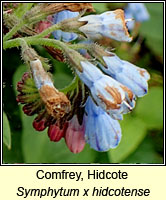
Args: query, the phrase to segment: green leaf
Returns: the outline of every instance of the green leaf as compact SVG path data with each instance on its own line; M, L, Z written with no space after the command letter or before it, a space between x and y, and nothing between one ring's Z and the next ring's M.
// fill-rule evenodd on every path
M4 144L3 147L3 157L5 161L5 163L21 163L25 162L23 160L22 150L21 147L20 143L21 145L21 138L22 134L21 130L16 130L12 129L11 131L12 135L12 147L10 151Z
M108 8L111 10L120 9L124 9L125 6L127 6L127 3L107 3Z
M96 152L93 150L89 149L87 145L85 148L82 152L78 154L74 154L69 151L63 139L59 142L55 143L50 141L48 136L47 135L47 130L46 130L42 132L38 132L32 127L33 117L25 116L22 112L23 130L22 145L25 162L26 163L90 163L94 162L96 156Z
M70 75L63 73L57 73L54 77L54 84L57 89L60 89L65 87L70 84L73 79Z
M3 143L8 147L6 148L11 149L11 133L8 119L5 113L3 111Z
M130 155L127 159L122 162L125 163L145 163L143 164L152 163L150 164L154 163L156 164L157 163L163 163L163 159L162 156L157 153L154 148L152 140L149 136L145 138L145 139L139 146L134 153Z
M141 24L140 32L142 36L144 36L146 39L146 43L153 52L157 55L161 57L163 56L163 8L164 4L162 3L145 3L146 6L150 15L150 19L147 21Z
M109 151L108 154L112 163L119 163L123 161L125 159L134 151L135 151L138 146L142 141L146 135L147 133L146 125L141 119L130 116L132 115L127 115L121 123L122 134L122 138L120 143L118 147Z
M93 6L97 13L101 13L107 11L108 11L107 3L92 3Z
M135 111L135 113L137 116L137 117L141 118L149 129L161 129L163 126L163 88L161 87L151 87L147 95L142 98L138 99Z

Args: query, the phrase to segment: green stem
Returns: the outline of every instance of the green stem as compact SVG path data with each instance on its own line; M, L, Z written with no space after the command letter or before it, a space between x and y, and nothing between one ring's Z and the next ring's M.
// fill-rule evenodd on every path
M27 43L29 45L38 45L49 46L63 50L67 48L68 48L66 43L65 45L63 42L53 39L43 38L35 38L32 36L33 37L18 38L6 41L5 43L4 41L3 48L6 49L16 47L22 46L21 45L21 41L24 39Z
M25 13L31 9L34 4L35 3L20 3L18 7L17 6L16 11L15 9L13 14L19 18L20 20L22 18Z
M68 46L73 49L76 50L80 49L84 49L89 50L91 45L89 44L69 44Z
M46 29L39 34L38 34L34 36L31 37L35 38L39 38L44 37L56 30L59 30L61 26L59 25L61 24L56 24Z
M20 21L6 34L3 39L5 41L10 40L8 39L12 38L13 35L25 25L29 22L27 21L26 23L26 20L22 20ZM46 29L42 32L41 33L34 36L31 37L38 38L44 37L56 30L60 29L61 27L60 23L58 24L56 24Z
M35 37L38 36L39 35L36 35L37 36L26 37L22 38L22 39L20 38L12 39L4 42L3 44L3 48L4 50L9 48L18 47L20 46L20 41L23 39L28 43L26 44L33 45L40 45L49 46L60 49L71 48L76 50L79 49L86 49L88 50L90 48L88 44L66 44L58 40L46 38L41 38Z
M65 94L66 94L70 91L74 90L77 86L78 84L79 79L80 80L78 76L76 75L71 83L66 87L62 89L59 90L64 93Z
M22 20L18 22L8 33L4 36L3 41L6 41L10 39L10 37L11 39L13 35L19 30L20 30L25 23L24 20Z

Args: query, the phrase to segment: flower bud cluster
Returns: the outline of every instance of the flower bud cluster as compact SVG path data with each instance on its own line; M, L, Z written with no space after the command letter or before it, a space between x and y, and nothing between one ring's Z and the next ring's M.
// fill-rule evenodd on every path
M33 69L33 73L29 72L24 73L21 81L17 85L17 91L21 93L17 97L17 101L22 104L26 104L23 106L23 110L26 115L31 116L37 113L37 117L33 120L33 127L38 131L44 131L48 126L48 135L51 141L57 142L64 138L65 138L66 143L70 150L74 153L78 153L83 150L85 143L84 133L83 112L83 108L79 106L86 101L85 92L83 88L76 88L76 91L69 91L66 96L64 93L60 92L53 86L48 77L46 79L42 79L41 70L38 70L39 74L35 74L35 68L31 62L31 64ZM70 106L70 101L72 105L72 109ZM82 87L79 83L78 86ZM45 77L47 75L44 73ZM54 91L52 95L53 89ZM41 76L40 78L39 73ZM70 100L69 102L68 97Z

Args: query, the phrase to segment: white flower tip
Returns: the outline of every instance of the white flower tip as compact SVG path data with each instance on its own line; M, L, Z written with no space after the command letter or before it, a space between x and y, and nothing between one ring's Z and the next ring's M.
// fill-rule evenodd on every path
M125 21L126 23L132 21L136 21L132 18L128 19L125 19Z

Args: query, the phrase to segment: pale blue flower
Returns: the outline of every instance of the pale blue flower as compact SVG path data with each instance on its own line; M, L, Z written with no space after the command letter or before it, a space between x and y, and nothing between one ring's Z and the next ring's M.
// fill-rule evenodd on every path
M135 20L141 22L149 20L150 17L146 7L143 3L128 3L128 7L126 8L126 12L130 12L133 16Z
M85 58L90 59L91 58L87 50L85 49L79 49L79 53L85 57ZM82 41L81 41L77 44L85 44L90 45L88 44L93 44L93 41L89 40L84 40Z
M50 77L43 68L41 61L38 59L35 60L30 62L30 66L33 76L34 81L37 88L40 89L41 89L42 86L46 85L54 88L54 87L53 83Z
M90 89L93 97L97 103L99 105L112 117L116 119L120 119L116 117L120 117L121 120L121 115L119 114L125 114L129 112L133 109L135 105L134 100L134 96L131 91L128 90L130 89L126 89L126 87L121 85L120 83L108 76L104 75L103 76L102 78L95 81L93 85Z
M92 87L95 81L102 78L103 74L98 68L91 63L87 61L81 61L80 63L82 67L83 71L81 72L80 73L77 69L76 71L82 81L90 88Z
M126 22L127 26L128 29L131 30L133 29L135 25L135 21L133 16L132 13L125 10L125 18L126 20L131 19L133 20L131 20Z
M53 18L53 23L56 24L66 19L77 17L79 14L79 12L73 12L66 10L59 12L54 15ZM65 42L69 42L76 39L78 37L77 34L68 32L64 32L60 30L56 30L58 31L55 31L52 33L55 39L59 40L63 40Z
M121 139L121 129L118 121L111 118L111 117L92 101L91 97L88 97L85 108L85 138L86 142L90 145L90 147L98 151L107 151L111 148L116 148L119 143Z
M96 39L98 39L104 36L115 40L122 41L130 42L132 39L129 35L126 25L125 21L124 14L123 10L119 9L116 9L118 10L105 12L99 15L90 15L83 17L80 18L79 21L85 21L89 22L87 24L80 27L79 30L85 34L88 37L93 40Z
M128 87L136 96L141 97L145 95L147 93L148 89L148 85L147 81L150 79L150 75L149 74L145 69L141 68L138 67L131 63L124 60L122 60L117 56L114 54L111 55L113 56L107 56L109 57L104 56L103 58L106 64L106 67L100 65L103 71L115 79L119 82Z
M108 76L103 74L98 68L89 62L87 61L81 61L80 63L82 67L83 72L79 72L77 69L76 71L80 78L89 88L94 99L99 106L104 110L112 117L115 119L117 119L121 120L122 118L122 114L124 114L131 111L135 105L134 100L134 96L130 90L126 87L118 82L112 78Z
M137 22L143 22L149 20L150 17L146 7L143 3L128 3L128 5L125 10L125 18L128 19L128 18L132 18ZM135 25L134 21L130 21L126 23L128 24L127 25L130 31L131 30L134 28L134 23Z

